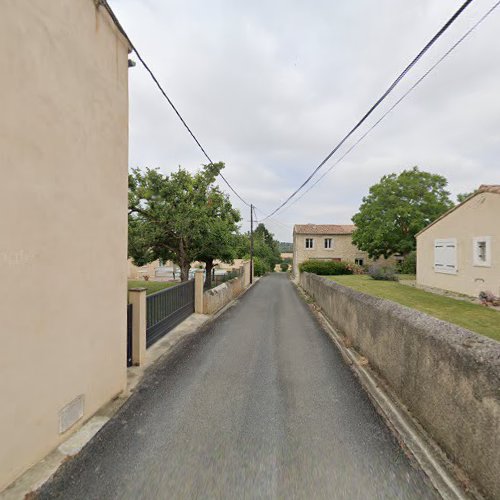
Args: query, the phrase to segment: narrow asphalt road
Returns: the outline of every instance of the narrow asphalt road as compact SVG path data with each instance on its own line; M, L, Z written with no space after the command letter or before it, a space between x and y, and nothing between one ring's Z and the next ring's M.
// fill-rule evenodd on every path
M136 392L118 413L76 457L65 465L51 482L40 490L39 498L90 499L290 498L317 499L425 499L438 497L420 470L412 466L336 349L314 318L284 273L262 278L238 303L200 333L189 337L170 355L151 370Z

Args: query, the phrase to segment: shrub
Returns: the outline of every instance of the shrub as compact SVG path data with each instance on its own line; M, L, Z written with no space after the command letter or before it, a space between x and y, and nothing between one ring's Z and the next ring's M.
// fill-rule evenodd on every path
M373 264L375 265L370 266L368 270L369 275L374 279L377 280L396 281L396 271L394 267L390 266L382 266L378 264Z
M352 264L346 263L345 262L329 261L310 260L304 262L300 264L299 268L301 272L308 272L319 275L334 275L353 274L352 268Z
M352 271L352 274L357 275L361 275L366 273L366 267L358 264L353 263L349 263L348 266Z
M284 262L280 264L281 270L283 272L287 272L289 267L289 264L285 262Z
M269 272L267 262L258 257L254 257L253 261L253 265L254 275L257 276L262 276L268 272Z
M416 257L417 259L416 251L411 251L405 258L401 263L399 267L399 272L402 274L416 274Z

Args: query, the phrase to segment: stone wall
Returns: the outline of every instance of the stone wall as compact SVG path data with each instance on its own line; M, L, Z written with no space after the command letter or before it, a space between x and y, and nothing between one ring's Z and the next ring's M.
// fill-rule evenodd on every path
M250 283L250 264L247 260L240 268L241 272L241 276L228 281L218 286L204 292L203 297L203 314L214 314L241 294Z
M488 497L500 499L500 343L464 329L395 303L360 293L329 280L309 273L300 273L300 284L319 306L337 331L349 339L355 349L368 359L370 366L381 375L412 414L455 463L464 469Z

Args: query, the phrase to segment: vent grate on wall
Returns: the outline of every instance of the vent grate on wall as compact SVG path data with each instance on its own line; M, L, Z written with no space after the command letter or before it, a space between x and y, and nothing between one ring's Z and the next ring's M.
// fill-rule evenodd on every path
M84 411L84 394L78 396L59 411L59 433L61 434L65 432L76 423L79 419L83 417Z

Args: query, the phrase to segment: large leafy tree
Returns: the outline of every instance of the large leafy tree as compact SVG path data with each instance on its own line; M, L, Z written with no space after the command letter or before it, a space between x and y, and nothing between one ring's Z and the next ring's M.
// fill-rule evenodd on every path
M205 263L206 275L206 283L209 284L211 279L211 273L216 259L231 264L236 256L236 248L238 225L241 219L239 211L233 208L228 196L213 187L207 200L206 211L207 218L199 233L199 239L196 243L198 250L195 259Z
M172 174L165 176L155 169L147 169L143 172L135 168L129 176L129 256L139 265L158 259L171 260L180 266L182 282L188 280L190 263L198 259L209 260L219 258L226 260L230 258L227 248L230 239L229 235L236 231L240 213L233 209L227 197L214 183L217 176L224 166L223 162L204 166L202 170L192 174L181 168Z
M426 226L453 206L446 189L447 181L443 176L422 171L415 167L398 174L385 175L379 182L370 188L368 196L364 197L358 213L354 215L352 219L356 227L353 237L353 242L359 249L367 252L371 258L386 257L398 253L404 256L416 248L415 235Z
M260 223L254 231L254 270L256 275L260 275L274 270L275 265L280 263L281 259L279 247L279 242L274 239L274 235L270 233L263 223ZM237 243L237 247L236 252L238 257L243 258L248 258L250 254L250 233L238 236Z

